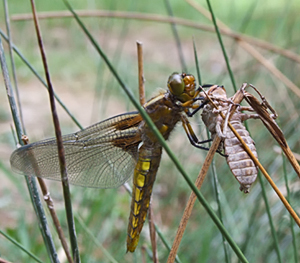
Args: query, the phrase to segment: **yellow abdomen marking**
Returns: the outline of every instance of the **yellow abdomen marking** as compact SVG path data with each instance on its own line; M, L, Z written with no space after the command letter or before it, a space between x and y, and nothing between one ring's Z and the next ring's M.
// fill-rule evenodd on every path
M163 135L168 129L168 126L166 125L162 125L160 129L160 131Z
M142 159L141 161L140 159L141 165L141 170L144 171L148 171L150 168L151 159Z
M136 186L135 195L135 201L138 202L142 199L143 195L143 190L141 190L137 187Z
M139 187L143 187L145 183L145 174L149 171L151 164L151 159L147 158L145 159L139 159L138 161L137 168L139 169L136 169L134 177L134 184Z

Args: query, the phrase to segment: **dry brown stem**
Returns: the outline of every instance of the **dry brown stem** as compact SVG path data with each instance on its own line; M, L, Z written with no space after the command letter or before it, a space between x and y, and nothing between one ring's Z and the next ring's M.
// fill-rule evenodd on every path
M238 37L236 38L235 38L238 44L252 56L260 63L279 80L284 83L287 87L299 97L300 97L300 90L298 86L296 85L289 79L278 69L268 60L262 55L253 47L249 44L256 44L251 41L249 41L249 38L242 38ZM210 12L197 3L192 0L186 0L187 4L188 3L207 18L211 21L211 16ZM235 33L225 24L221 21L217 19L218 26L220 30L221 33L223 29L229 33ZM282 49L280 52L276 52L284 56L286 56L286 54L290 54L287 49L285 52L281 52L284 51ZM269 50L274 51L271 47L273 45L269 45ZM298 58L295 60L299 63L299 62Z
M215 32L214 26L200 24L186 19L171 17L164 16L153 14L149 14L133 12L112 11L98 10L79 10L75 12L80 16L85 17L106 17L128 19L134 19L146 21L165 23L175 23L175 24L198 29L205 31L211 32ZM268 50L286 57L300 64L300 56L292 51L281 48L277 46L273 45L266 41L232 31L231 29L220 28L220 33L229 37L233 38L237 40L242 40L258 47ZM42 12L38 13L39 19L50 19L55 18L74 17L67 11L62 11L58 12ZM14 21L32 20L32 14L18 14L16 15L12 15L11 19ZM208 11L204 9L206 12Z
M137 41L137 48L138 64L138 68L139 92L139 98L141 106L143 106L144 105L146 101L145 100L145 89L144 85L145 81L144 80L143 63L143 51L142 47L143 47L141 42Z
M47 188L47 186L45 182L42 178L38 177L37 177L43 196L43 198L47 205L47 207L49 211L53 222L64 250L69 263L73 262L73 260L71 256L65 236L63 232L59 221L55 210L53 201ZM27 136L23 135L22 139L25 145L29 144L29 140ZM40 174L38 165L35 161L34 164L35 170L37 175ZM35 160L33 153L32 156L31 160Z
M192 210L197 197L196 196L194 192L192 192L190 196L186 206L181 220L170 252L167 262L167 263L171 263L174 262L177 254L178 249L184 233L186 226L191 215ZM200 189L204 180L210 165L213 159L214 155L217 150L221 140L218 136L216 136L210 148L200 172L195 182L196 188Z

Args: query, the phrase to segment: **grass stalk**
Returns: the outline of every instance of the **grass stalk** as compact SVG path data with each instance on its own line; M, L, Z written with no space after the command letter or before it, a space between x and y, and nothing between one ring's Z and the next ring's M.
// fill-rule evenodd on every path
M45 182L41 177L37 177L38 182L43 195L43 198L46 203L53 222L62 245L69 263L73 263L72 257L71 257L68 246L66 240L66 239L59 221L56 212L52 198ZM35 171L37 175L41 175L38 164L35 161ZM29 141L27 136L23 136L22 139L25 145L29 144ZM32 160L36 160L32 152Z
M82 17L106 17L126 19L133 19L141 21L148 21L162 23L173 23L184 26L201 30L215 33L215 28L209 25L200 24L196 22L190 20L179 18L175 18L154 14L149 14L133 12L112 11L100 10L78 10L77 14ZM262 48L275 53L283 56L295 62L300 63L300 55L294 52L274 45L266 41L250 36L235 32L229 29L224 28L220 28L220 22L218 22L219 26L220 33L225 36L235 39L237 42L242 40L248 43L257 47ZM44 19L67 18L73 16L68 12L64 11L56 12L38 12L39 19ZM17 15L12 15L11 19L14 21L32 20L32 14L15 14ZM191 0L186 0L187 2L191 2Z
M67 7L74 16L76 20L95 48L103 59L114 76L130 100L137 109L143 118L157 138L162 146L186 181L189 186L195 193L200 203L203 205L207 212L226 239L236 254L243 262L247 262L247 260L228 232L225 228L204 197L190 179L177 158L167 145L164 139L154 124L151 119L145 111L139 104L134 97L131 92L124 83L100 47L79 18L75 12L72 8L67 0L63 0L63 1Z
M290 216L290 227L292 235L293 250L294 258L294 262L297 263L298 263L298 254L297 256L298 249L297 244L296 237L294 229L293 219L291 215ZM287 197L286 197L289 202L290 200L290 189L288 184L288 180L286 166L286 162L285 157L282 152L281 157L282 155L283 169L284 177L287 193Z
M223 224L222 216L221 205L219 193L219 188L214 159L213 159L211 164L211 168L214 180L214 186L216 198L218 206L218 211L220 220ZM200 86L202 83L201 79L200 70L198 59L197 52L194 40L193 38L193 42L194 56L197 72L197 74L199 81ZM225 256L225 262L227 263L229 262L227 245L224 236L222 236L224 252ZM207 138L209 138L209 131L207 127L206 128ZM211 142L209 142L209 146L211 149Z
M194 204L196 200L196 196L194 192L192 192L190 196L186 206L177 231L172 247L168 258L167 263L173 263L174 261L180 244L186 227L189 219L191 215ZM212 144L206 157L200 172L195 182L195 186L199 189L200 189L205 178L207 172L213 159L214 155L217 150L221 140L220 138L216 136Z
M59 162L60 166L62 184L65 204L68 226L71 244L71 248L74 262L80 262L79 250L78 247L74 221L71 202L71 197L68 179L66 163L64 153L64 149L59 121L56 109L55 102L54 93L47 62L47 60L44 48L40 30L38 20L37 20L35 4L34 0L31 0L32 11L34 18L34 23L36 31L39 46L46 77L48 87L50 104L51 104L51 111L53 119L58 149Z
M137 48L138 66L138 72L139 94L139 100L141 105L144 105L146 101L145 98L145 87L144 85L145 81L143 67L143 51L142 46L143 48L142 42L137 41Z
M81 227L83 228L86 233L88 237L103 253L111 263L118 263L118 262L103 246L97 239L94 234L88 227L82 219L78 214L75 214L75 218L78 222Z
M59 262L54 244L48 224L45 215L41 201L39 195L37 188L35 179L29 176L25 176L26 183L27 185L31 200L33 206L39 222L38 226L39 226L43 237L44 243L46 247L50 260L55 263ZM7 94L10 107L13 119L15 126L19 144L23 145L22 138L23 132L21 122L18 113L17 106L15 101L14 94L12 89L7 67L5 59L3 47L1 37L0 40L0 61L4 80Z
M46 81L39 75L37 71L29 62L17 47L12 43L12 47L14 51L24 63L30 70L39 80L48 90L48 87ZM55 98L57 101L74 122L80 129L84 129L83 128L78 121L71 113L68 109L60 99L57 94L54 94ZM7 37L1 29L0 30L0 35L8 42L9 40L8 35Z
M181 66L182 72L187 72L187 68L184 57L182 49L182 47L176 24L177 23L171 23L171 27L172 31L175 41L179 58ZM170 0L164 0L165 5L168 13L169 17L173 18L174 17L171 5L169 1Z
M142 107L145 103L145 88L144 84L143 67L143 47L141 42L137 42L137 47L138 67L138 73L139 93L139 102ZM153 212L152 206L150 201L148 214L149 228L150 236L152 251L152 258L154 263L158 263L157 246L155 231L154 221Z
M262 191L262 195L264 200L265 205L267 214L268 215L269 223L271 231L277 257L279 263L281 263L282 262L280 250L279 249L278 240L272 217L270 208L266 192L263 180L260 172L258 172L258 176L260 183Z
M210 13L211 13L212 21L214 25L215 29L223 54L227 67L230 78L235 92L237 91L237 89L234 77L231 68L227 54L227 53L224 46L220 31L218 26L216 20L212 7L210 3L210 0L206 0Z
M167 241L164 236L161 232L159 228L158 229L157 225L155 225L155 228L158 235L165 246L168 250L169 252L171 251L171 247ZM181 261L178 255L176 255L175 258L175 262L180 263L181 263Z
M283 74L280 70L275 67L275 65L268 60L263 57L255 48L250 45L251 44L255 45L255 42L249 41L249 38L245 38L241 37L243 38L236 38L237 43L252 56L260 63L273 75L280 81L284 83L289 89L299 97L300 97L300 91L299 87ZM187 2L201 13L206 17L210 19L210 17L208 11L198 4L191 0L186 0ZM222 30L223 30L234 33L233 32L227 25L226 25L222 22L218 20L218 25L219 23L217 34L218 32L218 38L220 38L221 40L220 31L222 34ZM214 20L214 16L212 16L212 19L215 24L217 20ZM277 53L281 55L285 55L281 52ZM222 47L224 45L220 43ZM268 50L272 51L272 48ZM226 54L225 58L225 60L227 56ZM227 64L227 59L226 62ZM228 64L227 67L228 69ZM236 93L236 88L235 91Z
M0 234L3 236L17 247L27 254L30 257L35 261L40 263L44 262L38 258L32 253L21 244L17 241L11 237L1 230L0 229Z
M200 68L197 54L197 49L196 49L194 37L193 38L193 45L194 57L197 74L198 82L199 85L202 85L202 81L200 72Z
M6 26L8 39L9 49L9 54L11 63L13 79L15 88L16 98L18 106L19 111L19 115L23 130L24 130L24 124L21 106L20 97L19 92L17 79L16 72L15 63L13 55L12 40L10 26L9 12L8 9L7 0L4 0L4 1L5 19Z
M288 202L275 184L270 176L264 168L259 161L254 155L247 145L238 133L231 124L232 123L228 122L229 127L240 142L245 150L256 165L264 175L267 180L278 196L294 220L298 225L300 228L300 220L298 216ZM244 83L241 89L234 95L233 100L236 101L236 99L240 98L240 103L244 96L242 89L248 84ZM217 110L218 108L209 97L207 97ZM225 119L224 113L220 112L220 116L224 119ZM232 112L234 111L237 105L232 106ZM283 150L286 148L282 148Z
M217 174L215 163L215 161L213 158L212 162L211 169L213 177L214 184L215 196L217 202L218 210L218 214L221 222L223 223L223 217L222 213L219 187L218 179ZM225 258L225 262L227 263L231 262L229 256L228 248L227 247L227 243L223 235L222 237L222 241L224 252Z
M217 176L215 162L213 158L211 165L211 169L214 181L214 186L215 194L218 206L218 211L220 220L222 223L223 224L222 214L220 198L219 191L219 186ZM200 69L198 61L197 51L196 49L194 40L193 39L194 54L196 65L198 78L199 80L199 82L200 86L202 82L201 83ZM223 235L222 238L223 242L222 242L224 250L225 258L225 262L227 263L229 262L229 258L227 244L225 239ZM210 134L208 128L206 127L207 138L209 138ZM209 142L209 147L211 147L211 142Z

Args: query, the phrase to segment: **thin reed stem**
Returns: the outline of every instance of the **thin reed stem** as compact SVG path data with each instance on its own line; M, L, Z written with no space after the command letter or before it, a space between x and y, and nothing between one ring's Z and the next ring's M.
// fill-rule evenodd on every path
M262 177L259 171L258 176L259 180L262 187L261 186L262 191L262 195L264 200L265 205L271 231L272 235L272 239L273 239L278 262L280 263L282 262L280 250L279 249L278 240L272 217L270 208L266 192L262 178Z
M294 262L297 263L298 263L298 252L297 241L294 229L293 219L291 215L290 216L290 227L292 235L293 250L294 258ZM286 189L287 191L287 199L289 203L290 201L290 190L288 182L287 172L286 167L286 161L285 157L282 152L281 157L282 155L283 169L284 177Z
M0 229L0 234L3 236L17 247L27 254L30 257L37 262L42 263L43 261L38 258L25 247L17 241L11 237L1 230Z
M143 47L142 42L138 41L137 42L137 48L138 66L138 74L139 92L139 100L142 107L145 103L146 102L145 97L145 87L144 85L145 81L143 67Z
M36 29L37 38L40 50L46 78L48 87L51 110L55 131L58 150L58 154L60 167L62 184L65 204L68 226L71 244L71 248L74 262L80 262L79 250L78 247L74 221L72 209L70 189L69 186L67 171L66 163L64 153L64 148L62 140L62 136L58 117L56 109L53 87L52 84L48 67L47 60L44 48L40 30L39 25L37 18L35 4L34 0L31 0L31 4L34 20L35 29Z
M67 0L63 0L68 9L72 12L76 20L95 48L101 56L116 79L130 100L137 109L153 133L157 138L159 142L162 146L186 181L190 188L195 192L197 197L199 201L204 207L209 215L226 239L236 254L243 262L247 262L247 261L241 251L218 218L204 197L190 179L177 158L167 145L164 139L159 131L149 116L145 111L139 104L134 97L131 92L124 83L104 53L98 44L86 28L76 13L72 8Z
M18 48L12 43L12 47L14 51L24 63L30 70L39 80L44 86L48 89L47 83L45 81L38 73L36 69L31 65ZM64 110L70 117L74 122L80 129L84 129L83 128L78 121L71 113L65 105L56 94L54 94L55 98ZM9 41L8 36L5 35L1 29L0 30L0 34L7 42Z
M112 11L98 10L78 10L77 12L78 16L85 17L107 17L127 19L134 19L142 21L147 21L163 23L175 23L175 24L193 28L215 33L215 28L209 25L200 24L196 22L189 20L180 18L172 17L168 17L155 14L149 14L133 12ZM219 29L221 34L229 37L234 39L238 41L242 40L256 46L284 56L289 59L294 61L300 64L300 56L296 53L291 51L274 45L266 41L247 35L235 32L231 30L223 28L220 28L220 24L218 21ZM73 17L70 13L66 11L62 11L58 12L38 12L39 19L52 19L66 17L64 18ZM32 14L15 14L17 15L12 15L11 19L14 21L32 20ZM192 0L187 0L185 1L189 2Z
M73 263L73 261L69 251L65 236L62 229L58 218L56 212L52 198L45 182L41 177L37 177L38 182L40 186L43 196L43 198L47 205L48 210L50 213L53 223L55 227L63 248L64 250L69 263ZM34 165L35 171L37 175L41 175L40 170L39 172L39 167L35 161ZM29 140L27 136L22 136L22 140L24 144L25 145L29 144ZM36 160L34 156L33 153L29 153L33 155L32 156L31 160L37 161Z
M7 0L4 0L5 19L6 26L8 39L9 48L9 52L11 63L13 78L16 95L16 98L18 106L20 119L22 125L23 131L24 129L24 123L21 106L20 97L19 93L18 84L17 80L15 63L13 53L12 40L10 26L9 12L8 9Z
M38 226L39 226L43 237L44 243L48 253L51 262L59 262L53 240L51 234L43 208L39 195L37 188L35 179L31 177L26 175L25 178L31 200L33 206L39 222ZM6 61L5 60L4 51L1 38L0 39L0 60L3 76L9 103L16 130L17 135L19 144L21 145L23 144L22 139L23 132L21 122L18 113L17 106L15 101L14 94L12 89L7 67Z
M177 23L171 23L171 27L172 31L175 41L178 54L181 66L182 73L183 72L187 72L187 68L184 57L182 49L182 47L176 24ZM171 5L169 1L170 0L164 0L165 5L168 13L169 17L173 18L174 17Z
M220 31L218 26L216 20L212 7L210 3L210 0L208 0L206 1L210 12L211 13L212 21L214 25L215 29L222 51L227 67L233 87L235 92L237 91L237 89L234 77L231 68L227 54L227 53L224 46Z
M261 171L282 202L293 218L294 220L298 225L300 228L300 220L298 216L290 205L285 198L271 178L267 172L256 157L254 155L242 138L234 128L231 124L232 123L228 122L228 125L240 142L245 150L256 165ZM234 98L239 97L244 98L243 91L242 93L241 89L235 94ZM208 96L207 98L209 99L211 104L217 109L219 109L218 108ZM220 112L220 116L224 119L225 119L224 113ZM236 105L232 107L232 111L234 111L236 106ZM241 88L245 87L246 83L245 82Z

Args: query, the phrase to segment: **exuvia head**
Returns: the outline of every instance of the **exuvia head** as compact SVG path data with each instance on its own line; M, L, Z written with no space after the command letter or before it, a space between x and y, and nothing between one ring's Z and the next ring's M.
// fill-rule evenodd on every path
M212 85L207 92L207 93L209 96L213 96L217 98L221 98L225 99L227 98L226 91L224 87L225 86Z
M182 102L185 102L190 100L194 98L196 89L195 79L193 75L184 73L181 74L177 73L173 73L169 78L167 83L170 93Z

